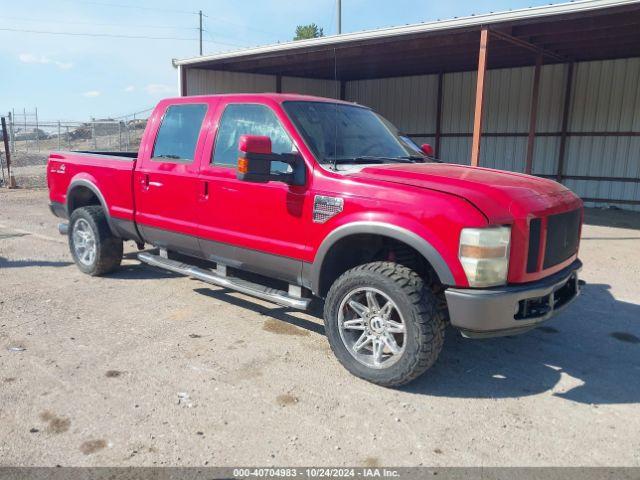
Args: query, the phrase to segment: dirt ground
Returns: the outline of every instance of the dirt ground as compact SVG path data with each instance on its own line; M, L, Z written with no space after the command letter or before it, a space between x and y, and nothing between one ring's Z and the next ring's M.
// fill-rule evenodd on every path
M350 376L330 354L320 317L296 312L145 266L136 261L132 244L121 271L106 278L92 278L80 273L71 261L65 238L56 233L57 220L48 212L46 190L0 190L0 466L33 465L172 465L215 466L260 465L528 466L571 465L640 466L640 215L597 209L588 212L581 251L587 285L575 305L555 319L526 335L481 341L463 339L453 330L448 330L444 351L435 367L413 384L400 390L380 388Z

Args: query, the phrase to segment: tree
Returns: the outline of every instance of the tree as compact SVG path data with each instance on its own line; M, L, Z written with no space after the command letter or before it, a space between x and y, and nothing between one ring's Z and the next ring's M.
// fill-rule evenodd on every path
M324 36L323 29L319 27L314 23L306 25L299 25L296 27L295 36L293 40L300 40L307 39L316 38Z

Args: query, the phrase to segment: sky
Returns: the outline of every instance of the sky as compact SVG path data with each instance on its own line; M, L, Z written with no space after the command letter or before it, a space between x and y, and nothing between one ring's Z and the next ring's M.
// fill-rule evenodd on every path
M160 98L178 95L178 74L171 62L172 58L186 58L198 55L198 9L204 12L204 54L292 40L296 25L314 23L323 28L325 35L336 34L336 0L181 0L0 0L0 114L13 109L17 112L38 110L39 119L46 121L61 120L83 121L92 118L118 117L151 108ZM342 31L348 32L548 4L549 0L463 0L459 1L379 0L342 0Z

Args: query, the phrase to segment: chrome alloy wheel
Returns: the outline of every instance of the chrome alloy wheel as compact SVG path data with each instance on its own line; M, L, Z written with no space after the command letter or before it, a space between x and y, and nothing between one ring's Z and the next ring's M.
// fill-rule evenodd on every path
M83 264L89 266L93 264L95 260L97 250L94 232L88 222L85 219L81 218L74 223L72 234L74 252L77 259Z
M404 352L406 343L406 324L395 302L380 290L368 287L354 289L348 293L341 302L338 315L338 326L341 339L350 354L359 362L371 368L381 369L389 367L398 361Z

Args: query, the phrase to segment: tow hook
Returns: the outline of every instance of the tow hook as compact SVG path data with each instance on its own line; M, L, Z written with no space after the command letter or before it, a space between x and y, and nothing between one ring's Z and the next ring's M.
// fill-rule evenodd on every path
M58 230L61 235L67 235L69 226L68 223L59 223L58 226Z

